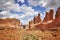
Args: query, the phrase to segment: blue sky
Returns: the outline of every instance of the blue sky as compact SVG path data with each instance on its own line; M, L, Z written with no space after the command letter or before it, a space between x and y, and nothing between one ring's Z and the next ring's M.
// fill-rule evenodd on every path
M19 19L22 23L23 24L28 24L29 21L33 19L33 17L38 15L39 12L41 15L41 19L43 19L45 15L45 12L50 10L51 8L55 10L56 10L56 8L60 7L60 0L53 0L55 1L49 0L0 0L0 18L14 18Z

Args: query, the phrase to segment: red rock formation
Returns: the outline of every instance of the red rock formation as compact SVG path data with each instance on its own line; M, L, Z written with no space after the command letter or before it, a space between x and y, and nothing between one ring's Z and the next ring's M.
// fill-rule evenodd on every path
M39 12L38 16L35 16L33 20L34 20L34 25L36 23L40 23L41 21L40 14Z
M39 29L43 29L47 27L47 26L41 23L42 24L37 25L36 28Z
M33 20L29 21L29 29L31 29L32 21Z
M20 20L18 20L14 18L6 18L4 19L0 19L0 26L9 27L13 27L20 26Z
M55 21L60 23L60 6L56 12L55 19Z
M49 15L47 11L44 19L43 22L45 22L49 20L48 17L49 19Z
M42 23L42 24L37 25L36 28L40 29L38 28L42 29L40 28L56 28L60 27L60 6L56 12L55 19L53 19L53 12L54 14L53 10L50 10L48 14L48 12L46 12L46 15ZM52 22L48 23L47 22L49 21L52 20ZM43 23L47 23L48 24L43 24Z
M29 20L29 29L33 29L34 27L34 25L33 27L34 23L32 19L30 22Z
M40 13L39 13L37 17L37 22L40 23L41 22Z
M54 10L52 8L49 12L50 21L51 20L53 20Z
M52 9L49 11L49 14L47 11L45 17L43 21L44 22L48 21L53 20L53 13L54 13Z
M37 17L35 16L33 20L34 20L34 24L37 23Z

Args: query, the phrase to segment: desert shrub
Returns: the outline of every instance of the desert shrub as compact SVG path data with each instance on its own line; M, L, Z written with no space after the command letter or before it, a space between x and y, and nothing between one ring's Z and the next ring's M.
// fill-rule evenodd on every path
M24 36L23 40L39 40L37 37L31 34L28 35L28 34Z

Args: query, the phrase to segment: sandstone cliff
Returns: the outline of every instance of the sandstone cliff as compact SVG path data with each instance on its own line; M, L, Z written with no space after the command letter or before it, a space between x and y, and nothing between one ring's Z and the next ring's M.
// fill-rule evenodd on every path
M20 26L20 20L18 20L14 18L7 18L3 19L0 19L0 27L16 27Z

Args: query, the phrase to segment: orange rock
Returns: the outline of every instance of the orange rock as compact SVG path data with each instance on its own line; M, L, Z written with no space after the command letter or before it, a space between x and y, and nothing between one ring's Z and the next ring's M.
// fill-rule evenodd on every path
M56 12L55 19L55 21L60 23L60 6Z
M34 20L34 24L42 22L41 21L40 14L39 12L38 16L35 16L33 20Z
M52 9L49 11L49 14L47 11L45 17L42 23L37 25L36 28L40 29L43 28L56 28L60 27L60 6L56 12L55 19L53 19L53 15L54 13ZM52 22L50 23L46 23L49 21L52 20ZM42 24L45 23L47 24Z
M0 19L0 26L7 28L11 27L16 28L14 27L19 27L20 25L20 20L13 18L6 18L4 19Z
M53 20L53 17L54 11L51 9L48 14L48 12L47 11L45 17L43 21L44 22L48 21Z

